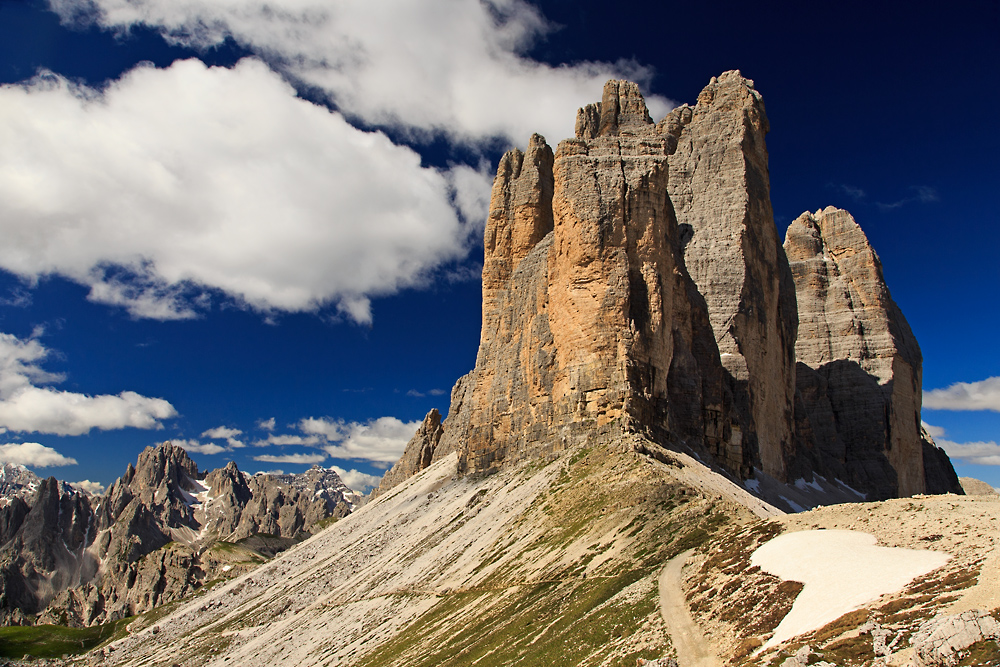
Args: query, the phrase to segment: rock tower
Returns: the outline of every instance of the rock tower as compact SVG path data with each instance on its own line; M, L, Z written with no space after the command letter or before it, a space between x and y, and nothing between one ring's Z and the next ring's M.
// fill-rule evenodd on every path
M703 453L738 479L764 474L784 483L816 473L837 478L874 498L958 488L948 459L920 431L920 352L912 333L888 294L877 258L852 218L842 211L799 217L782 247L771 209L765 135L769 127L762 98L749 80L733 70L711 80L694 106L683 105L655 124L635 83L609 80L600 102L578 110L575 138L561 141L554 153L541 135L532 135L525 151L513 149L499 161L484 238L482 335L475 368L455 384L446 421L434 409L378 489L381 493L447 454L458 452L459 472L485 471L617 432L640 432L667 446L684 446ZM846 302L838 295L852 291L865 299ZM800 319L796 295L806 306Z

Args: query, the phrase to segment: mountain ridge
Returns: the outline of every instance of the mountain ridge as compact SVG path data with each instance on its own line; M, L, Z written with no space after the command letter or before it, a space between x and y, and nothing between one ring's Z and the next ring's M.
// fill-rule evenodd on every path
M928 492L963 492L951 464L919 424L921 357L916 339L888 291L878 259L860 227L847 212L829 209L793 221L782 245L771 212L765 137L769 127L762 96L737 70L713 78L693 106L679 106L655 124L635 83L610 80L600 102L578 110L575 138L562 141L554 152L540 135L532 136L525 151L509 150L498 166L484 238L483 325L475 369L455 383L447 419L432 411L378 490L378 494L439 458L458 451L458 472L479 472L558 451L600 435L641 432L662 444L706 455L736 478L763 487L809 483L825 489L804 506L851 499L836 487L853 489L869 500ZM824 329L836 356L819 362L810 356L820 322L827 314L838 320ZM855 258L827 262L823 243L809 234L826 228L828 245ZM828 313L815 305L834 292L844 295ZM766 498L788 510L783 493ZM828 274L833 287L816 283Z
M189 594L211 579L228 578L254 566L300 540L325 519L346 516L364 500L345 486L335 472L315 466L301 475L244 475L232 461L222 468L202 474L184 450L169 441L142 451L136 462L101 495L90 495L52 477L43 480L23 468L15 481L13 472L4 467L5 496L0 509L0 608L5 625L41 622L77 625L91 625L130 616Z

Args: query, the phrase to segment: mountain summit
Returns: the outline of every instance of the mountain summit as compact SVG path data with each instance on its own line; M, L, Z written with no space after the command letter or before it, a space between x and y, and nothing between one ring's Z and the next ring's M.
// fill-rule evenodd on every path
M697 100L654 124L634 83L610 81L600 103L579 110L576 135L552 150L538 134L499 162L485 234L482 335L476 367L456 383L447 420L432 409L372 501L313 538L162 616L133 622L131 634L105 647L95 660L108 665L350 665L354 667L423 667L676 664L744 667L825 665L945 667L963 650L987 652L1000 631L995 615L998 532L982 529L998 520L1000 505L988 496L929 496L835 505L785 514L814 504L949 489L955 475L946 457L919 431L920 349L887 291L875 252L847 212L828 209L796 220L783 247L769 205L764 106L752 83L731 71L713 80ZM896 571L897 559L916 555L922 564ZM862 542L869 561L854 558Z
M961 491L951 465L920 427L920 348L885 284L878 259L861 230L846 212L829 210L794 221L784 247L772 219L765 138L769 125L760 93L736 70L712 79L694 106L682 105L655 124L635 83L609 80L601 101L578 110L575 137L561 142L554 153L542 136L532 135L526 151L510 150L499 162L485 234L482 335L475 368L456 383L447 420L432 410L398 464L383 478L380 493L445 456L457 452L459 472L491 471L501 465L544 456L611 434L641 433L666 446L694 451L757 489L803 480L839 498L881 499L927 492Z

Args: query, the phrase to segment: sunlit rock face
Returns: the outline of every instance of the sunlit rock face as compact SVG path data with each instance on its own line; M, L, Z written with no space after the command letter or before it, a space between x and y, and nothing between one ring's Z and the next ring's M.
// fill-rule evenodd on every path
M484 239L482 333L476 367L456 383L447 420L433 411L380 486L381 493L451 453L457 453L459 473L489 471L503 464L551 455L574 444L618 432L642 432L664 445L689 447L743 480L761 472L782 484L817 474L840 480L871 498L957 490L958 484L949 461L920 429L920 350L905 320L887 293L878 258L849 214L832 209L796 219L783 246L772 217L765 136L769 127L762 99L752 82L734 71L712 79L694 106L682 105L655 124L635 83L608 81L601 101L578 110L575 138L562 141L554 152L540 135L532 136L525 151L511 150L499 162Z
M713 79L699 95L696 105L676 107L659 125L677 139L677 148L670 161L670 195L686 240L684 257L688 270L705 299L746 446L757 450L762 471L779 479L786 479L788 463L793 454L796 316L795 287L774 221L770 200L768 161L765 139L769 126L762 97L752 82L733 70Z
M798 301L799 327L796 351L800 395L799 432L813 436L804 440L822 473L840 478L877 499L927 492L960 492L950 464L942 466L941 457L920 426L922 353L913 333L886 286L880 261L863 231L848 212L830 207L814 213L804 213L789 226L784 244L794 276Z
M561 142L554 153L539 135L532 136L526 151L510 150L499 163L486 230L483 278L483 326L476 368L456 385L449 414L432 460L457 450L462 470L489 470L499 464L552 453L600 433L623 429L645 431L664 441L685 444L708 454L737 476L749 474L756 452L744 446L747 430L733 407L731 382L721 362L706 303L685 267L684 241L670 197L670 160L678 141L665 124L653 124L637 85L622 80L607 83L601 102L579 110L575 138ZM403 456L407 470L429 447L424 427ZM382 490L399 481L394 470L386 478Z

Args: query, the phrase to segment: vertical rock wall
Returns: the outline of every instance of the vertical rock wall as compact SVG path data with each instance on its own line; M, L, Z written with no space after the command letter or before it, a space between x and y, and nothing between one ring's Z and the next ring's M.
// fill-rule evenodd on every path
M662 131L676 137L677 148L670 160L670 194L683 232L688 236L684 252L685 263L707 304L712 326L735 399L744 440L758 451L763 471L779 479L785 479L787 462L792 455L795 383L794 349L797 323L794 285L774 222L769 195L768 157L764 138L769 126L762 99L751 82L733 70L715 79L700 93L696 106L679 106L659 124Z
M788 227L785 245L797 288L799 323L796 355L799 362L799 380L803 428L812 428L819 466L826 472L879 499L925 492L924 443L920 420L922 358L918 343L885 284L880 261L861 228L848 212L831 207L815 213L804 213Z
M668 193L668 159L675 139L654 126L636 84L613 80L606 85L602 102L579 110L576 138L561 142L554 156L541 137L533 135L526 152L510 151L499 163L486 230L483 278L483 326L476 368L454 388L449 416L433 458L458 450L463 470L485 470L501 463L542 455L612 429L636 429L708 452L736 475L748 475L752 462L739 437L733 439L731 402L704 301L684 267L675 215ZM404 466L430 445L423 428L408 446ZM400 478L394 468L379 489L390 488Z
M782 247L771 212L765 135L769 127L760 93L735 70L712 80L693 107L683 105L654 125L635 83L608 81L601 102L578 110L575 138L561 142L554 154L541 136L533 135L526 151L508 151L498 166L485 235L482 336L475 369L456 383L447 421L432 413L379 487L381 492L446 454L458 451L460 471L486 471L502 463L541 456L613 430L643 431L664 444L682 444L705 453L736 476L747 479L755 466L781 482L819 474L840 479L873 498L957 490L957 479L946 457L920 429L921 355L913 334L886 289L879 261L860 228L846 212L830 209L795 220Z

